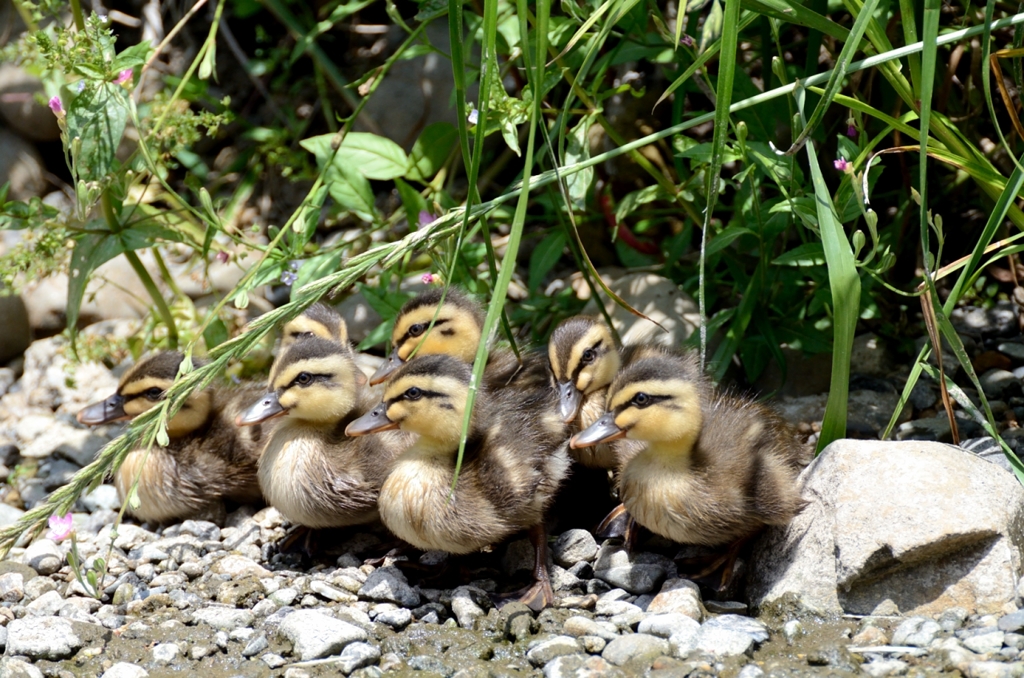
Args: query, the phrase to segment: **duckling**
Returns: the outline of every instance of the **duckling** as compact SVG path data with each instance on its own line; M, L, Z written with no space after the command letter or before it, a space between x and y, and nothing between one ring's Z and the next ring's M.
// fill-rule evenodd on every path
M167 446L140 447L130 451L114 475L115 486L123 503L138 478L137 495L139 506L127 510L141 521L156 523L195 517L218 518L224 513L223 499L245 503L260 501L262 497L256 475L256 463L262 430L258 427L241 433L231 424L243 405L260 393L256 386L244 386L236 389L207 388L191 394L174 417L169 420L167 430L170 441ZM174 381L183 358L182 353L166 351L154 354L141 360L122 377L114 395L81 410L76 417L80 423L93 426L131 419L157 405Z
M472 364L482 337L484 314L479 305L463 292L456 288L441 289L436 287L421 294L404 304L396 319L392 335L393 352L370 378L370 385L382 383L414 354L418 356L446 354ZM483 381L494 389L503 387L526 372L536 375L540 361L534 358L526 365L521 365L512 350L498 347L490 351Z
M534 583L521 597L532 609L542 609L554 599L548 578L546 541L543 523L546 510L570 467L565 443L551 438L547 424L539 420L554 409L553 393L548 388L483 390L477 394L463 462L453 493L452 486L471 374L469 364L447 355L427 355L403 365L388 379L382 403L346 427L347 435L359 436L397 428L418 435L416 442L402 453L381 489L379 502L382 521L395 535L419 548L464 555L501 541L521 530L528 529L536 551Z
M302 313L291 320L283 326L280 349L282 353L297 340L306 337L314 336L333 341L346 347L350 347L350 342L347 326L341 314L333 307L321 302L317 302L306 308Z
M643 358L624 368L610 387L606 414L570 440L570 446L577 448L623 438L644 442L645 447L625 463L620 474L620 496L630 515L643 527L676 542L714 547L732 545L711 571L725 563L723 585L731 578L732 564L743 543L767 525L784 525L805 506L796 483L800 470L808 462L807 451L797 443L785 421L771 408L747 399L710 391L693 380L685 358L669 356Z
M296 339L275 361L269 380L270 392L237 417L237 426L250 426L278 417L283 418L267 440L259 457L258 472L259 484L268 502L293 523L310 528L342 527L373 522L378 518L377 502L378 493L397 455L412 440L408 435L394 432L370 439L351 440L344 437L344 429L356 416L362 390L358 369L347 347L335 341L315 336L304 336Z
M590 316L574 316L563 321L554 329L548 344L548 358L553 381L558 394L558 412L575 433L590 425L604 413L608 388L623 364L627 365L641 358L672 354L668 348L652 344L635 344L617 351L611 330L602 320ZM620 464L620 455L628 455L643 445L628 441L622 441L614 444L599 444L571 452L574 458L588 468L617 469ZM678 354L685 362L685 368L693 381L703 381L699 363L691 354Z

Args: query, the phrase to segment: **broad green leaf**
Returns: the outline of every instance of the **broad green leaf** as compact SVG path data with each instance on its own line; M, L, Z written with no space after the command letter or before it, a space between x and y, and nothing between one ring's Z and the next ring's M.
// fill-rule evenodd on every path
M429 212L427 201L422 195L406 182L401 179L395 179L395 184L402 202L410 229L415 231L419 226L421 212Z
M401 148L395 142L371 133L353 132L345 136L338 151L334 156L333 166L353 169L367 179L380 180L388 180L405 175L409 168L409 159ZM331 156L331 145L335 134L326 134L302 140L301 146L316 155L319 163Z
M338 162L336 155L335 160L327 170L325 180L329 193L338 205L354 212L362 219L372 222L376 220L376 211L373 193L366 176L346 163ZM315 155L319 167L323 167L332 154L331 141L334 135L328 134L303 140L300 145Z
M132 68L143 65L146 61L153 47L147 40L127 48L117 55L113 60L110 67L111 73L115 76L125 69Z
M220 318L215 318L208 324L203 331L203 337L207 352L228 340L230 337L228 330Z
M569 133L565 156L565 163L574 164L588 160L590 156L589 132L595 116L586 116ZM588 191L593 181L594 173L593 168L588 168L566 178L566 186L573 208L578 209L584 209Z
M616 208L615 216L617 222L622 222L640 206L661 199L665 199L668 197L660 185L655 184L630 193L623 197Z
M734 241L738 238L744 235L756 235L751 229L736 225L731 225L725 229L708 242L705 249L706 256L710 256L726 248Z
M528 290L535 291L543 281L544 277L549 273L561 257L567 242L566 232L562 229L556 229L550 233L536 246L531 255L529 267L528 282Z
M77 236L71 258L68 281L68 298L66 312L67 324L73 345L77 330L77 324L81 305L87 284L93 271L100 266L123 252L124 248L116 234L105 230L105 222L98 220L89 224L91 232ZM94 232L100 229L104 232Z
M124 88L109 82L88 82L83 92L68 105L66 121L68 138L72 140L81 139L81 148L74 160L77 173L85 181L99 180L113 171L116 165L115 154L124 132L128 114L128 109Z
M410 154L408 171L405 175L408 179L425 183L431 181L447 160L458 142L458 131L448 122L439 122L428 126L422 132L414 144Z
M291 288L291 299L296 298L296 294L305 285L312 281L317 280L338 269L344 251L340 249L322 253L303 261L297 273L296 279Z
M826 264L823 246L820 242L810 242L795 247L781 255L772 261L773 265L802 267L818 267Z

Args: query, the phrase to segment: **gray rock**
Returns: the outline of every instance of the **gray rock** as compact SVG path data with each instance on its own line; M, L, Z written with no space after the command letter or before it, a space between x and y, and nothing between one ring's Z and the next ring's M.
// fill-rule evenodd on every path
M41 595L26 606L27 610L31 616L40 617L48 617L56 615L63 606L65 602L62 596L55 590L50 590Z
M696 635L695 648L710 655L725 657L752 653L755 643L753 638L750 634L728 628L718 627L708 627L706 623Z
M272 653L267 653L260 658L270 669L276 669L284 666L289 662L278 654ZM289 671L296 671L301 669L289 669ZM286 676L289 674L286 671ZM304 674L308 676L310 674Z
M0 128L0 185L10 182L8 200L24 200L42 196L46 189L46 183L43 172L43 164L37 151L33 146L7 130Z
M33 141L56 141L60 139L60 130L57 119L48 106L37 101L35 96L39 95L46 99L44 87L39 78L27 72L24 68L9 62L0 65L0 115L8 124L10 128L23 138Z
M624 345L629 345L648 342L670 347L678 346L699 327L699 310L695 302L673 280L651 273L629 273L619 276L614 274L604 275L610 289L616 294L629 301L632 306L647 318L640 317L614 303L602 289L599 294ZM596 315L600 312L592 299L584 309L583 313Z
M204 623L218 630L232 631L238 628L251 626L254 621L254 615L248 610L242 610L229 607L211 606L196 611L193 616L196 621Z
M589 618L581 616L576 616L568 618L563 625L563 632L571 636L577 637L590 636L599 637L606 641L611 641L618 637L617 631L613 628L609 628L604 625Z
M392 602L407 607L416 607L421 601L420 595L410 586L401 571L392 566L378 568L369 575L359 591L359 596L380 602Z
M451 609L461 628L472 628L475 620L482 617L486 614L482 606L488 603L488 596L484 591L475 587L461 586L453 591L451 597Z
M341 671L347 675L351 673L357 669L376 664L380 658L381 654L379 649L373 645L363 642L355 642L346 646L341 653L340 658L336 664Z
M115 511L120 509L121 503L116 488L112 485L100 485L96 489L81 497L82 504L88 512L93 512L104 509Z
M850 358L851 370L859 374L883 378L888 377L892 374L893 359L885 344L872 332L855 337Z
M379 613L374 619L375 622L384 624L396 630L402 630L411 623L413 618L412 612L405 608L398 608Z
M1020 662L1015 662L1011 664L1007 664L996 661L976 661L968 663L965 674L969 678L1018 678L1024 674L1024 665Z
M783 634L789 644L791 644L799 637L805 634L805 630L800 620L788 620L783 627Z
M13 524L24 515L25 511L9 505L0 503L0 527L6 527Z
M975 653L982 654L998 652L1003 646L1005 632L996 630L986 633L971 636L962 640L964 646Z
M558 657L544 666L544 678L625 678L626 673L612 665L601 657L592 657L582 654Z
M571 636L555 636L540 641L533 645L527 652L527 659L535 666L544 666L553 659L557 657L580 653L583 649L579 642Z
M103 673L102 678L147 678L149 674L145 669L137 665L125 662L119 662L108 669Z
M737 675L737 678L762 678L765 674L761 668L755 664L749 664L744 666Z
M43 674L38 668L27 662L13 657L2 657L0 660L0 678L43 678Z
M1008 632L1017 632L1024 627L1024 610L1019 610L1015 612L1004 616L999 619L997 624L999 629ZM961 626L962 624L964 620L961 620ZM967 619L965 614L964 619Z
M6 572L0 576L0 600L7 602L20 602L25 595L24 578L22 574L17 572Z
M158 665L167 665L172 663L177 660L180 654L180 647L174 643L159 643L152 648L152 655L154 662Z
M901 622L893 632L891 640L893 645L902 646L927 647L936 637L941 630L940 624L923 617L912 617Z
M710 629L725 629L748 634L757 645L768 640L769 634L767 627L757 619L740 615L726 614L711 619L704 623L701 630Z
M303 661L325 657L337 653L350 643L367 640L367 635L364 630L350 623L338 620L313 610L302 610L290 613L281 621L278 631L292 642L295 654Z
M344 602L342 603L354 602L358 599L351 593L336 588L329 585L323 581L315 580L310 583L310 591L332 602Z
M991 369L984 373L979 378L979 382L984 392L989 399L999 399L1004 400L1008 398L1021 395L1021 386L1020 381L1011 371L1000 369Z
M906 662L895 659L878 659L861 665L861 669L872 678L883 678L890 675L901 675L907 672L908 665Z
M769 528L754 546L749 574L748 594L754 608L786 599L809 611L825 614L870 614L881 601L891 599L905 615L934 615L956 605L975 613L997 613L1016 598L1016 575L1013 564L1020 561L1024 535L1024 490L1013 476L959 448L933 443L840 440L831 445L802 473L803 493L810 503L786 528Z
M659 657L670 654L671 650L669 642L664 639L645 634L638 633L629 635L621 636L609 642L602 653L602 657L610 663L617 666L622 666L628 664L649 664Z
M248 641L245 647L242 651L242 656L248 658L253 657L263 652L269 648L269 642L264 634L259 634Z
M616 567L594 571L595 576L613 586L624 589L634 594L646 593L653 590L664 578L666 573L662 567L658 565L637 563L624 566Z
M23 655L33 659L44 659L55 661L71 657L85 642L77 633L71 621L57 617L40 617L13 620L8 625L7 655Z
M31 343L32 335L26 307L20 296L7 294L2 294L3 290L0 290L0 327L4 327L4 332L0 334L0 363L7 363L24 352ZM5 65L0 65L1 70Z
M583 561L592 561L598 553L598 546L593 536L589 531L582 529L570 529L559 535L552 548L552 555L554 562L563 567L570 568L577 563Z
M64 556L62 552L54 542L48 539L38 539L28 546L23 557L23 561L41 575L51 575L63 566Z
M703 618L702 604L699 589L695 583L685 579L670 579L663 584L660 591L648 605L646 611L650 614L679 613L699 621Z
M648 616L639 623L637 632L658 636L667 639L678 633L695 633L700 627L700 623L688 616L678 613L665 613Z

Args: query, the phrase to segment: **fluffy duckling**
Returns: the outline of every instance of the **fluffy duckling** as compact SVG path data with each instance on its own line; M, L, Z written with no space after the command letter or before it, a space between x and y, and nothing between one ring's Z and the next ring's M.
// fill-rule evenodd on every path
M482 337L484 313L476 302L457 288L434 288L421 294L404 304L397 317L392 335L393 352L370 378L370 384L376 385L384 381L414 355L419 356L442 354L449 355L472 364ZM525 371L536 371L536 359L526 366L521 365L513 352L502 347L490 350L484 378L485 383L494 388L504 387Z
M551 389L481 391L476 399L464 458L453 493L452 486L471 373L469 364L447 355L431 355L413 360L399 368L387 382L382 403L347 427L346 433L354 437L397 428L418 435L416 442L402 453L384 484L379 499L381 520L395 535L421 549L433 549L455 554L470 554L528 528L536 550L535 583L522 595L522 601L539 610L554 600L547 573L547 552L543 523L545 512L570 466L566 446L561 440L553 441L541 417L555 409Z
M394 432L370 439L352 440L344 437L345 426L355 418L360 400L361 376L346 345L316 336L304 336L295 340L276 360L270 375L270 392L239 416L236 423L240 426L249 426L278 417L282 418L264 446L259 459L259 484L268 502L293 523L310 528L340 527L373 522L378 518L377 503L378 493L397 455L410 439L401 433Z
M166 446L140 447L129 452L113 477L122 503L138 477L137 496L140 506L127 510L140 520L156 523L195 517L216 518L223 516L225 498L244 503L258 501L262 498L256 474L256 463L262 430L257 427L241 433L231 424L242 407L258 395L258 387L249 386L233 389L208 388L191 394L174 417L169 420L167 432L171 442ZM177 352L159 352L141 360L122 377L115 394L80 411L76 417L80 423L91 426L132 419L158 404L175 379L184 356Z
M642 526L676 542L714 547L732 545L724 580L731 575L731 564L743 542L767 525L784 525L805 506L795 479L808 460L806 450L798 443L784 420L773 409L747 399L713 392L692 381L684 358L665 356L641 359L623 369L610 388L606 415L572 438L569 445L576 448L622 438L644 442L645 447L625 463L620 473L620 497L632 517Z
M554 329L548 344L548 358L552 376L558 395L558 413L576 432L591 425L604 413L608 389L623 364L627 365L642 358L673 354L667 348L651 344L638 344L617 350L611 330L602 320L589 316L574 316L563 321ZM621 464L620 456L640 448L636 443L623 442L614 444L599 444L571 452L572 456L586 467L615 470ZM677 354L690 379L703 382L699 361L690 354Z
M298 339L315 336L327 340L333 341L346 347L350 346L349 336L346 323L340 313L333 307L324 303L318 302L306 308L302 313L291 320L283 326L280 349L282 353Z

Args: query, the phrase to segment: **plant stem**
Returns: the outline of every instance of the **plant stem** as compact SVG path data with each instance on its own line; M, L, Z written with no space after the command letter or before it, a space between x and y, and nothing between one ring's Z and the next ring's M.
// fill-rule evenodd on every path
M84 31L85 28L84 17L81 5L81 0L71 0L72 11L76 28L79 31Z
M157 311L167 327L169 344L172 349L178 349L178 335L175 322L172 313L155 282L135 252L128 250L123 253L140 279L153 301Z

